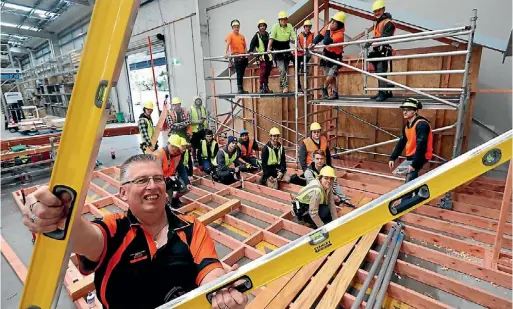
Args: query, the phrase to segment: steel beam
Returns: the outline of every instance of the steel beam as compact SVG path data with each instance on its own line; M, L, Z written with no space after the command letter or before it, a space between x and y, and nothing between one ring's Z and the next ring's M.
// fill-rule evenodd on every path
M55 33L41 30L39 31L30 30L12 27L6 26L2 26L2 31L3 33L20 35L23 36L28 36L46 39L51 39L55 37Z

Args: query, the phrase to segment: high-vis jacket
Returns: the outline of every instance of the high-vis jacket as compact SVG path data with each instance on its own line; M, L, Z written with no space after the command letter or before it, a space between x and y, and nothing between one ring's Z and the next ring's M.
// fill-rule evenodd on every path
M201 150L200 155L201 159L206 160L210 160L211 163L215 166L217 166L217 162L216 158L217 154L216 150L217 142L213 139L210 144L210 149L208 149L207 141L202 139L201 144Z
M329 152L328 145L326 137L320 136L319 144L315 143L311 137L305 138L301 144L299 158L302 169L305 171L313 160L313 152L321 148L326 154L326 163L331 166L331 156Z
M433 134L428 120L420 115L410 124L409 121L403 128L403 133L395 147L390 159L391 161L395 161L404 149L407 159L412 161L411 165L413 168L420 169L426 161L431 159L433 155Z
M162 163L162 167L165 178L170 177L176 174L176 170L181 159L181 154L178 150L176 153L171 154L167 148L167 145L166 147L160 148L154 153L161 161Z
M301 203L304 204L308 204L310 203L310 199L309 195L314 191L317 191L320 195L320 200L319 205L323 205L327 203L327 197L319 180L315 179L306 186L299 191L297 197L296 195L296 200Z
M200 107L200 115L198 115L198 112L196 106L192 106L190 110L191 118L192 121L196 121L201 119L205 119L203 122L203 129L207 127L208 125L206 118L207 120L207 113L205 107L203 106ZM199 131L200 124L195 124L191 123L190 127L192 132L195 133Z

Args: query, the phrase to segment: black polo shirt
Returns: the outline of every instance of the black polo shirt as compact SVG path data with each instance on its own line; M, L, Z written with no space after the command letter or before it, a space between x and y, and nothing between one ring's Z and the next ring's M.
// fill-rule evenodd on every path
M130 210L125 214L110 214L92 222L101 228L105 241L103 250L99 262L93 262L78 254L80 271L84 276L94 272L94 280L97 296L104 308L135 308L140 309L157 307L198 287L201 281L211 270L222 266L218 258L213 241L208 234L206 227L194 217L182 215L172 210L166 206L166 213L169 221L168 242L158 250L151 235L137 220Z

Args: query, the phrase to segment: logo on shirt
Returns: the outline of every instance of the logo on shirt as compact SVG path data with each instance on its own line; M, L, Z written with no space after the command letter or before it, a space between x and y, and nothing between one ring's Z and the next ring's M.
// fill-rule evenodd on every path
M135 253L129 254L130 259L130 263L135 263L144 260L148 258L148 255L146 250L142 250L140 251Z

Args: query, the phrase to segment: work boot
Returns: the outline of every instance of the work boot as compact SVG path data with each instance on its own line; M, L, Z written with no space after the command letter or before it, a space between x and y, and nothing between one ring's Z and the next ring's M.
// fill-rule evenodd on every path
M393 94L392 91L387 91L386 93L386 97L389 98L393 98Z
M385 92L379 92L375 100L379 102L387 100L387 96Z
M332 91L332 93L330 97L329 96L328 100L338 100L339 98L338 92L336 91Z
M242 86L239 86L238 88L238 92L236 93L241 94L248 94L249 92L244 90Z
M273 93L273 91L269 89L269 87L267 83L265 84L264 85L266 93Z
M260 93L262 94L266 93L266 90L264 84L261 84L260 87Z
M329 98L329 96L327 88L323 86L322 89L322 94L324 100L325 98L325 100Z

